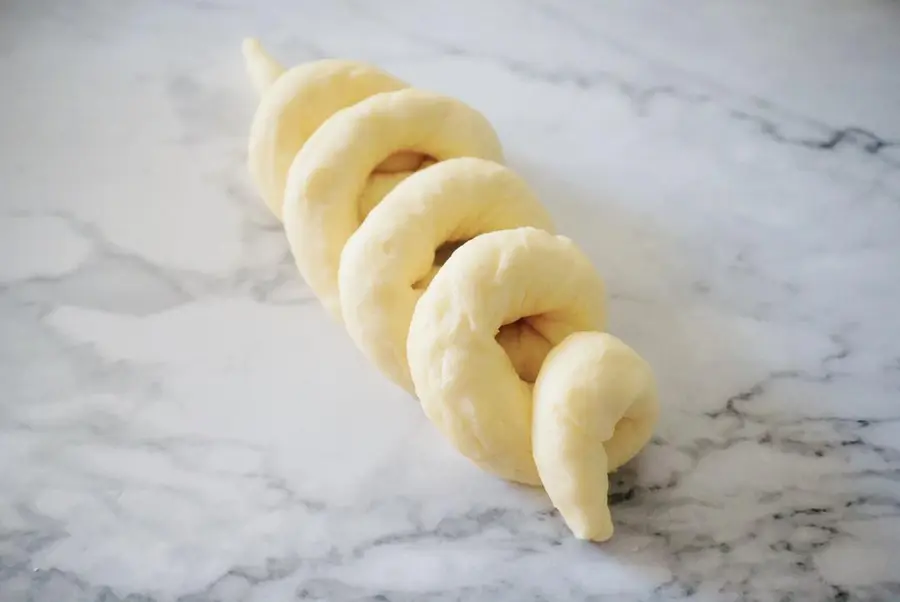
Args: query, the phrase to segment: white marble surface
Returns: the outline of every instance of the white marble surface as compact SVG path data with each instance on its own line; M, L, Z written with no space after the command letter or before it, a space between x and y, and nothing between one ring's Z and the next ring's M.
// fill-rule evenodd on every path
M379 600L524 600L885 601L900 597L900 3L871 1L513 2L63 1L9 0L0 5L0 598L3 602ZM655 442L615 480L616 538L603 546L575 542L541 494L502 483L476 470L445 444L415 405L368 366L299 281L281 232L251 188L244 164L246 135L255 100L241 63L240 39L256 34L289 64L326 55L368 59L415 83L465 99L496 125L513 165L535 186L563 229L588 251L609 282L613 331L641 351L657 369L665 408Z

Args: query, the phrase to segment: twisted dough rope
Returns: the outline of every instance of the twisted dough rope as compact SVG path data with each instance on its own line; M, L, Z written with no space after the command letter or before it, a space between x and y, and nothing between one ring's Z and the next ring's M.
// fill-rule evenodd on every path
M543 487L576 537L601 541L612 537L613 527L607 503L608 474L634 456L650 439L658 414L655 380L647 363L616 337L601 332L604 326L604 286L589 261L568 238L554 235L550 218L523 180L504 166L500 142L486 118L460 101L414 88L373 66L349 61L323 60L285 70L251 38L243 46L248 69L261 98L250 132L249 170L268 207L281 219L301 275L332 315L343 323L356 344L389 378L418 397L427 416L459 451L482 468L508 480ZM446 245L458 247L441 266L435 254Z

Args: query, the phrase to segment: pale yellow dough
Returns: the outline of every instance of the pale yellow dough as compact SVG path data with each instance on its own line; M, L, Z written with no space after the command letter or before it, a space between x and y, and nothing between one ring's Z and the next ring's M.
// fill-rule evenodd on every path
M521 177L504 166L501 144L484 116L458 100L414 88L373 66L350 61L323 60L285 70L252 39L243 43L248 69L261 98L250 132L249 171L270 210L282 220L295 261L304 279L331 314L344 324L359 349L392 380L418 397L427 416L460 452L482 468L508 480L542 486L576 537L600 541L610 538L614 528L607 503L608 474L635 455L649 441L659 415L655 380L648 364L620 340L604 332L604 284L587 258L568 238L556 235L550 218Z

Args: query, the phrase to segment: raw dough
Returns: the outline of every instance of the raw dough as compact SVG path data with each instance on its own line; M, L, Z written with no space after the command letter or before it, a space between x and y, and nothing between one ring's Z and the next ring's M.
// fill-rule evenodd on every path
M613 527L607 503L608 474L635 455L649 441L659 415L655 382L650 366L622 341L604 332L604 284L585 255L567 238L555 235L551 219L524 181L505 166L498 136L483 116L458 100L414 88L376 67L352 61L323 60L285 70L252 39L243 43L248 69L261 98L250 132L249 171L267 205L282 221L300 274L335 319L342 322L361 351L391 379L418 397L427 416L461 453L484 469L509 480L543 487L576 537L600 541L612 536Z

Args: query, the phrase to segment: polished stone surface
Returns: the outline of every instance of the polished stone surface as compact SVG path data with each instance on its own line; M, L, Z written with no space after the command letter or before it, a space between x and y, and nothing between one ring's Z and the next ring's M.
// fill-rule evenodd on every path
M81 2L12 0L0 4L0 593L2 602L380 600L523 600L880 601L900 599L900 71L900 3L881 1L690 1L305 2L236 0ZM532 183L561 227L591 256L609 284L611 329L650 359L658 375L664 412L654 442L616 478L613 495L616 536L603 546L575 541L541 492L510 486L477 470L446 444L412 401L369 366L301 283L281 231L257 197L245 168L247 130L256 100L243 68L240 43L256 35L287 64L333 56L371 60L413 83L461 98L485 113L499 131L511 165Z

